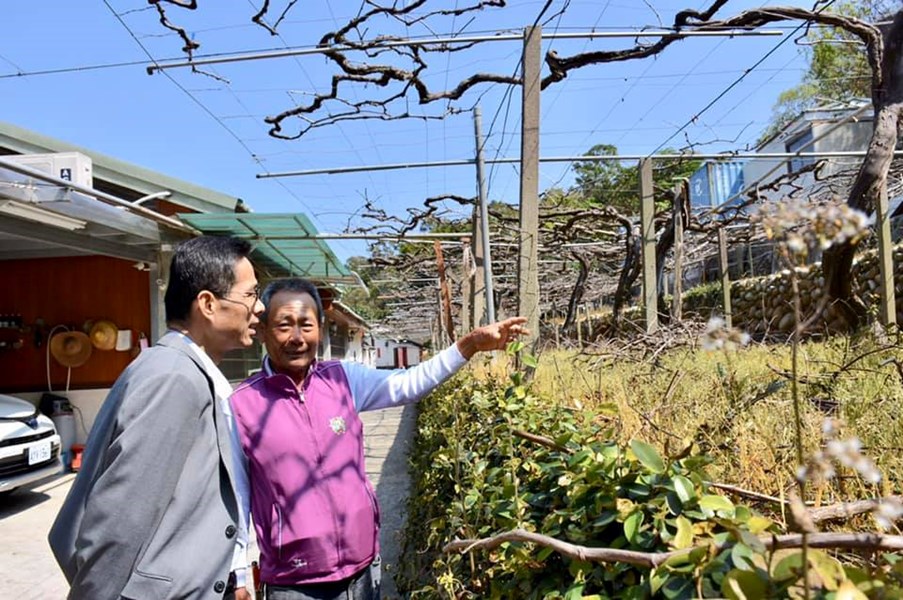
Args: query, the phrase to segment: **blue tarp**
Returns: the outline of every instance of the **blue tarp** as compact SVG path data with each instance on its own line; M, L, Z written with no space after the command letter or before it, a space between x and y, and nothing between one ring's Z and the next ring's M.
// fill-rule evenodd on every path
M690 178L690 191L691 207L696 208L707 208L721 205L742 191L744 187L743 161L720 161L718 162L705 162Z

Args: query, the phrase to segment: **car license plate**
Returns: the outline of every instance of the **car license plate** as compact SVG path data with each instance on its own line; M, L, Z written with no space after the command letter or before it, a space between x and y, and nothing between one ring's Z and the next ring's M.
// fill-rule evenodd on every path
M31 465L49 461L51 458L51 443L48 441L33 445L28 448L28 464Z

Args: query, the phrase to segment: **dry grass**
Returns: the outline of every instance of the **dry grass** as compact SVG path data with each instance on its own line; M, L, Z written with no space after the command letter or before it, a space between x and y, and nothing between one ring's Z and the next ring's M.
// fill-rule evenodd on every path
M777 496L791 486L796 469L791 388L786 374L790 371L790 346L780 345L756 345L741 350L708 352L700 349L677 349L659 354L653 362L619 357L614 352L604 357L561 351L543 353L533 384L535 393L585 413L589 418L610 422L611 435L625 440L636 437L655 444L671 457L690 447L714 457L710 473L718 481ZM841 437L859 437L865 451L885 474L881 489L874 489L846 471L829 486L814 486L814 495L825 503L842 498L861 497L900 491L903 472L903 422L900 418L903 374L891 360L903 361L903 349L888 344L880 345L872 338L835 338L829 341L805 343L801 348L800 392L803 420L803 444L807 454L816 451L821 443L821 428L826 417L838 417L845 423ZM501 376L508 367L497 357L494 362L482 366L483 375Z

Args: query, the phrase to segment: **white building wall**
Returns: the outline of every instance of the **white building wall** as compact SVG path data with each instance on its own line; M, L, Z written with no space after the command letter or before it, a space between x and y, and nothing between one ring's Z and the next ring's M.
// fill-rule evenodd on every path
M816 139L814 151L822 152L867 150L871 138L873 127L872 120L867 121L846 123L828 134L821 140ZM823 175L830 175L857 167L862 162L862 158L835 158L830 160L822 171ZM813 136L817 138L831 127L834 123L822 122L813 123Z
M421 351L420 347L413 343L382 338L375 338L374 343L375 355L374 366L378 368L397 368L403 364L407 366L413 366L419 364ZM399 353L403 354L399 361Z
M378 368L394 368L394 341L384 338L375 338L374 343L375 353L374 366Z
M822 152L866 150L871 137L872 125L871 120L846 123L825 135L828 130L836 125L836 119L811 120L801 121L797 126L778 135L757 151L761 153L780 153L792 151L793 142L801 136L811 132L811 138L815 140L810 146L799 148L804 152ZM750 159L744 166L744 178L747 186L753 185L757 182L761 185L767 184L789 173L790 167L789 161L778 159ZM815 179L815 174L810 172L797 177L794 181L794 186L784 186L777 190L766 190L761 193L771 201L781 200L791 194L800 195L799 187L804 188L806 194L819 194L820 183ZM827 163L820 172L822 177L853 168L862 161L858 158L827 158ZM815 162L817 158L803 159L797 163ZM822 134L826 137L818 139Z
M367 364L367 357L364 348L364 331L362 330L353 330L349 331L345 357L344 359Z

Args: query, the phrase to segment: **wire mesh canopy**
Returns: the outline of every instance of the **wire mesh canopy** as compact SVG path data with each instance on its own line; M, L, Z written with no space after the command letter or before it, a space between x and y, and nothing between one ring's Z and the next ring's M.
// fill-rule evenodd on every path
M358 280L338 259L325 241L315 238L319 234L307 216L299 213L206 213L179 214L180 219L206 234L215 235L228 235L250 241L254 248L251 257L256 266L272 276L300 276L323 283L338 284L357 284Z

